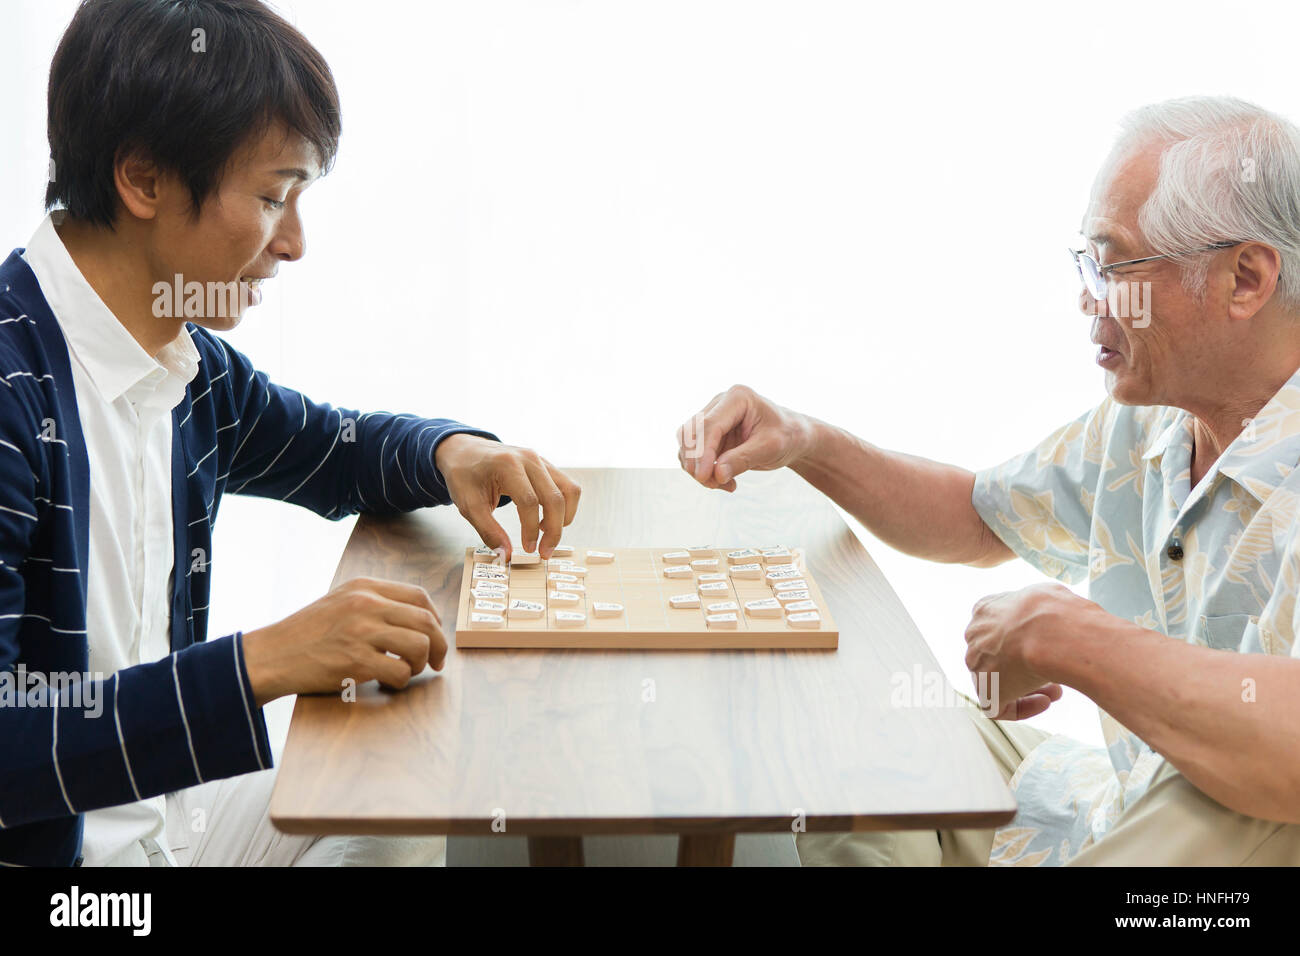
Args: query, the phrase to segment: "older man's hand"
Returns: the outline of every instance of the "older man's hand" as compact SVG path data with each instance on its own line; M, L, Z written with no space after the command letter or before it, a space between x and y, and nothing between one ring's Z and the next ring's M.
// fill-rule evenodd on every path
M503 549L508 560L512 549L510 537L492 515L502 496L509 496L518 509L523 547L528 551L537 550L543 558L549 558L561 538L562 528L570 524L576 515L581 489L577 483L534 451L459 432L441 440L435 455L435 465L443 477L452 501L488 546Z
M705 487L734 492L737 486L734 478L749 470L774 470L794 464L809 449L813 433L813 422L805 416L779 406L743 385L736 385L717 396L677 430L679 463L683 469Z
M967 647L965 662L978 686L983 682L986 697L991 697L996 689L997 719L1020 720L1040 714L1062 696L1062 687L1041 671L1037 662L1044 642L1067 640L1071 632L1085 626L1104 610L1060 584L1044 582L1015 591L988 595L974 604L971 621L965 632ZM997 675L996 685L988 675Z

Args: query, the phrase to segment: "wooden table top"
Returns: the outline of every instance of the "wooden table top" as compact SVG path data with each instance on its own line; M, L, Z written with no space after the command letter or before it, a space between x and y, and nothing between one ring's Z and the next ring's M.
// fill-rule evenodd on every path
M966 716L951 708L892 706L893 675L941 671L906 611L863 546L827 500L790 471L745 474L735 495L705 490L677 469L571 469L584 491L577 517L562 540L580 547L677 546L702 540L803 547L841 631L838 650L633 651L455 649L453 635L464 547L476 543L473 530L453 508L435 508L396 518L360 518L338 568L336 583L362 574L421 584L432 595L451 645L443 672L426 671L401 692L383 692L372 682L358 688L354 703L335 696L298 697L271 805L271 820L291 833L362 833L559 835L787 831L802 812L808 832L996 826L1013 818L1015 802ZM497 518L518 542L517 511L498 509Z

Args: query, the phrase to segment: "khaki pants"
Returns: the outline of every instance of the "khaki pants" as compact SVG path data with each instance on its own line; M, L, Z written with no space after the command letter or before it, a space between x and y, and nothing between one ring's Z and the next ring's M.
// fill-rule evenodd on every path
M1148 790L1123 813L1103 838L1071 859L1067 865L1162 866L1300 865L1300 825L1276 823L1245 816L1227 808L1205 795L1166 762L1156 774ZM837 834L798 833L796 842L802 865L987 866L995 830L924 830ZM1051 735L1025 723L989 719L972 701L966 710L1004 779L1008 782L1028 753Z

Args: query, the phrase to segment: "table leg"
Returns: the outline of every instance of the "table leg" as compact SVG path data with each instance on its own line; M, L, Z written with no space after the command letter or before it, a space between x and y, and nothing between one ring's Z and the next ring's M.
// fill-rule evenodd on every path
M582 837L541 837L529 836L528 841L529 863L533 867L548 866L584 866L584 860Z
M706 833L702 834L680 834L677 861L677 866L731 866L733 862L735 839L735 833Z

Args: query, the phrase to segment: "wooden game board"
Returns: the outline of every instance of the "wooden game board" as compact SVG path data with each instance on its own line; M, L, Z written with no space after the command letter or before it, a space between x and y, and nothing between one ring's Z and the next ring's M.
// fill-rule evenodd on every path
M614 555L610 563L591 563L587 547L576 547L533 565L498 566L479 549L467 547L458 608L456 643L458 648L712 649L837 648L839 632L818 586L797 549L789 549L790 556L757 557L753 561L727 557L742 548L694 548L688 553L689 577L666 577L664 556L688 550L680 547L592 549ZM774 617L757 617L746 608L747 602L775 599L775 585L802 580L807 594L792 601L779 598L781 613ZM726 588L701 595L700 607L670 607L670 596L698 593L702 575L723 574ZM479 574L505 574L505 594L500 598L474 594L476 568L497 567ZM708 605L735 602L735 615L733 627L708 623ZM785 605L797 602L807 615L813 604L820 619L810 626L797 627L789 623ZM518 600L542 606L539 616L523 617L510 613L511 602ZM731 566L758 563L760 578L737 577ZM568 564L586 569L574 582L548 578L551 573L566 574ZM581 623L562 626L556 615L562 610L586 615ZM596 604L612 604L624 607L617 616L596 616ZM578 600L562 603L552 597L562 582ZM474 617L491 613L503 619L501 623L479 623ZM718 560L716 567L689 565L689 561ZM790 573L785 579L767 580L767 572Z

